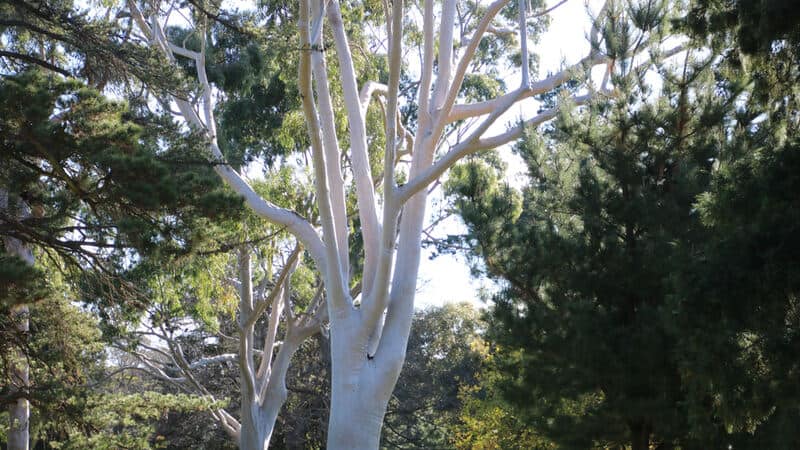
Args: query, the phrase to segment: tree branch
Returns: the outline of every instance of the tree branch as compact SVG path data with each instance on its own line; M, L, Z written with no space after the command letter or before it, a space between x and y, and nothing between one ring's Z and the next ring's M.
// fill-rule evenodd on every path
M521 89L530 85L530 74L527 30L527 10L528 0L518 0L519 18L519 33L520 37L522 74L521 79Z
M327 264L324 272L330 296L329 307L345 314L352 306L347 296L343 274L339 260L334 221L329 196L325 166L325 159L322 140L319 132L320 126L314 101L311 76L311 52L321 50L312 48L309 33L309 0L301 0L298 24L300 32L301 51L299 69L299 89L302 97L303 109L311 144L317 197L325 241L325 253Z
M303 249L299 244L292 252L283 267L274 285L274 288L266 298L258 302L254 307L254 311L247 321L247 326L253 326L264 312L269 305L271 305L279 294L281 287L288 283L291 275L299 260L299 256Z
M214 169L227 185L244 198L247 205L256 215L273 223L284 226L304 244L320 270L326 271L325 245L311 224L295 212L277 206L263 198L231 167L224 162L224 158L216 140L216 134L211 101L211 89L202 62L204 55L184 49L181 55L194 60L198 73L198 77L203 85L204 109L210 119L208 124L203 124L189 101L173 96L172 97L190 127L204 131L209 139L209 149L215 163ZM128 4L132 16L142 32L150 39L151 44L160 49L172 65L175 61L174 45L169 44L154 15L151 28L133 0L128 0Z
M374 284L368 288L362 300L362 307L365 311L365 318L363 336L369 339L367 354L373 354L381 335L382 317L388 303L390 278L397 236L398 214L403 203L396 200L397 191L394 168L397 130L399 85L402 66L403 1L393 1L392 6L392 40L390 44L389 63L389 77L386 114L386 148L384 158L384 198L383 223ZM455 2L455 0L446 0L446 2ZM450 31L452 39L452 25Z
M356 190L359 218L361 223L365 254L364 267L371 267L376 257L380 231L376 209L375 196L368 153L365 119L366 109L363 102L363 97L360 99L352 57L343 23L338 0L332 0L328 7L328 17L333 33L340 70L341 81L349 126L353 176ZM365 279L368 273L364 273Z
M60 74L66 77L72 77L73 75L67 70L50 63L44 60L27 55L19 53L4 50L0 50L0 57L15 59L39 66Z
M453 46L454 30L456 11L456 0L444 0L442 8L442 16L440 20L439 43L438 72L434 89L432 107L435 113L439 112L444 104L450 85L451 72L453 61Z
M419 128L423 129L427 128L431 121L431 109L429 104L433 74L434 52L434 2L424 1L423 26L423 58L421 70L421 77L418 94L419 110Z
M399 197L401 202L405 201L418 192L422 190L430 183L436 179L461 158L469 153L469 149L492 124L514 104L518 101L515 96L508 96L489 115L466 139L455 146L446 154L432 165L424 169L405 185L399 189Z
M588 56L576 63L542 80L534 82L529 85L490 100L470 104L454 105L446 121L448 123L488 114L496 109L499 105L504 103L510 97L515 97L517 101L547 92L552 90L573 78L578 70L608 62L606 56L595 55L593 56Z
M488 7L486 12L476 28L464 54L459 61L454 77L446 98L441 106L436 119L436 124L432 134L436 136L440 135L446 124L450 111L454 104L462 84L470 63L471 63L480 42L486 30L496 15L510 0L497 0Z
M253 402L255 398L255 376L253 368L253 358L252 351L254 347L253 342L254 338L253 323L254 309L252 279L251 257L249 249L246 245L242 245L239 250L238 258L240 289L240 334L238 362L242 383L242 393L243 401Z
M540 124L556 116L560 106L543 112L527 120L522 124L500 135L482 139L481 136L496 119L522 98L532 95L531 91L540 87L525 89L520 89L488 102L483 102L480 107L485 108L491 104L493 108L488 116L466 139L455 146L446 154L432 165L416 176L400 189L399 197L401 202L406 200L443 174L446 170L466 155L482 150L498 147L520 137L524 126L531 126ZM562 83L567 80L569 71L565 70L560 72L537 84L551 85L557 82ZM684 45L679 45L658 55L661 60L668 58L684 50ZM570 102L575 105L581 105L587 103L594 93L573 97ZM605 61L606 58L595 55L584 58L583 62ZM640 69L654 62L650 60L637 66L636 69ZM605 90L601 94L607 94L610 92ZM579 66L575 64L572 68Z

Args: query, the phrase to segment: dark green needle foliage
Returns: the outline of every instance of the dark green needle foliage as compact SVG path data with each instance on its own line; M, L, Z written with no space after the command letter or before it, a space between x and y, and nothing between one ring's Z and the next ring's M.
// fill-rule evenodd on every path
M145 256L174 257L186 252L207 237L211 221L235 217L240 213L241 200L225 191L207 163L200 140L182 138L171 124L161 123L150 117L135 116L122 104L109 101L77 81L61 80L34 71L0 79L0 132L3 156L0 166L4 188L8 192L10 209L3 213L0 229L4 235L45 250L44 257L63 258L72 268L89 270L104 279L130 269ZM15 213L13 207L24 203L32 212L26 216ZM3 270L19 267L10 260Z
M798 132L798 41L789 40L749 55L746 67L739 70L751 83L751 96L743 101L720 157L720 166L710 190L699 199L698 209L710 236L681 274L681 288L692 301L684 305L687 310L684 325L689 330L703 329L705 333L686 332L686 358L694 368L692 389L707 392L716 389L721 393L714 399L724 414L751 432L738 435L733 445L742 448L792 449L800 445L800 436L793 425L800 416L796 383L799 368L796 356L800 343L800 318L797 311L797 300L800 289L800 243L798 239L798 188L800 184L800 136ZM710 344L728 351L699 353L697 349ZM736 419L740 411L748 409L757 414ZM740 68L735 57L729 57L727 63ZM742 366L745 370L730 372L730 366Z
M119 26L114 2L76 2L69 0L42 1L4 0L0 5L0 32L4 39L4 47L0 52L0 70L4 74L14 74L35 66L66 76L79 78L98 89L138 79L158 84L162 88L174 91L180 87L180 81L166 65L160 63L158 53L154 50L136 43L130 30Z
M489 275L502 281L503 290L495 297L488 334L501 349L498 362L506 374L502 387L509 401L526 411L533 426L566 449L626 445L645 450L649 442L691 446L698 440L716 445L717 427L701 437L689 433L689 420L675 322L682 312L675 307L672 277L694 245L705 236L695 204L697 195L708 189L717 150L726 139L724 121L732 114L732 96L718 96L709 82L711 74L704 63L688 60L682 71L664 76L665 83L658 100L648 100L649 91L636 77L619 77L616 81L626 101L594 103L588 110L561 117L542 139L531 134L515 148L528 167L528 184L519 192L499 182L496 170L477 160L457 169L449 185L457 206L470 230L469 239Z

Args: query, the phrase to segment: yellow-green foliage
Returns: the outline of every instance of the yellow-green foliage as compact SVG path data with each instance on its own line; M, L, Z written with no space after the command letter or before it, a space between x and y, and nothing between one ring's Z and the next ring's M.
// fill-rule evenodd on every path
M457 450L550 450L556 448L555 444L538 434L532 425L527 423L506 403L502 401L497 384L500 374L492 369L492 357L485 342L476 338L470 347L484 355L484 369L479 375L479 384L471 386L462 386L458 395L462 405L458 423L453 430L452 444Z

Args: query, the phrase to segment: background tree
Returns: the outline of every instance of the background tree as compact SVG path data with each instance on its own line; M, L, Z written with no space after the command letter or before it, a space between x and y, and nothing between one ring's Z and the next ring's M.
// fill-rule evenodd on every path
M19 80L7 93L9 101L3 104L17 115L34 114L21 120L23 130L16 134L15 114L8 114L7 143L10 158L3 172L11 186L24 192L24 206L35 204L48 215L22 232L18 222L6 221L4 234L31 245L50 245L51 257L66 258L74 281L81 283L85 299L96 306L108 338L113 336L134 320L153 298L146 285L160 269L153 260L134 266L143 255L176 264L175 256L184 257L190 248L197 250L204 239L219 235L216 225L239 212L240 199L218 190L218 177L207 178L211 167L204 152L195 153L205 145L197 136L182 132L182 127L153 113L149 98L142 96L143 87L183 97L192 95L178 72L153 57L159 52L138 44L131 27L119 27L116 5L76 5L71 2L9 2L2 5L4 16L0 26L4 39L2 62L10 74L34 65L60 75L82 77L82 81L62 81L59 76L42 77L41 84L52 91L34 98L33 106L19 107L21 102L31 102L18 91L40 87L30 79ZM242 166L250 158L275 159L280 153L279 137L287 138L272 132L291 103L284 93L285 85L252 41L256 36L264 49L263 36L247 28L247 17L214 15L215 38L225 50L217 53L210 63L213 78L230 98L221 121L235 123L240 128L224 127L223 144L236 141L239 153L228 158ZM108 102L84 84L120 91L130 101L131 109ZM20 264L15 263L8 277L18 301L31 302L32 296L18 287ZM52 166L51 184L36 185L36 176ZM58 134L81 136L71 141L55 142ZM24 126L32 125L39 134L32 136ZM213 13L199 8L206 19ZM51 208L47 201L62 202ZM60 148L49 155L51 145ZM171 140L180 135L180 144ZM37 271L27 277L34 280Z
M697 206L704 224L711 237L699 248L681 276L683 283L681 287L689 299L686 328L692 330L705 320L702 327L717 336L713 341L699 339L697 333L687 332L687 357L695 367L694 389L719 392L714 402L727 420L750 431L733 437L733 445L746 448L766 447L782 449L797 446L798 436L787 424L797 416L796 404L797 394L788 380L798 370L793 357L797 344L796 294L797 290L796 226L793 220L797 201L790 193L796 183L798 120L798 41L800 22L791 11L779 16L753 16L764 23L757 36L744 17L721 24L714 33L696 35L701 42L720 46L724 51L725 76L719 79L727 84L741 79L748 83L750 95L741 101L737 119L719 153L719 169L710 190L700 198ZM746 369L734 375L716 366L723 355L739 355L737 361ZM705 18L713 18L721 6L713 3L705 11ZM754 5L737 2L735 6L742 15ZM761 413L741 418L737 412L753 409ZM736 31L732 41L721 39L729 31ZM767 2L766 8L780 7L781 2ZM712 345L724 346L727 352L714 351ZM775 22L766 33L766 24L770 20Z
M479 311L466 302L418 310L415 314L409 338L406 363L388 406L384 425L387 431L383 433L381 448L451 448L452 433L462 406L459 390L476 385L482 355L478 352L484 326Z
M286 400L286 377L292 357L306 339L320 331L323 311L317 282L299 262L300 248L286 252L280 233L272 233L258 243L238 242L236 252L205 256L168 274L162 273L152 279L149 291L154 301L146 319L119 339L117 346L135 357L136 363L126 368L145 371L160 381L169 383L172 391L189 393L211 399L220 393L230 398L229 407L212 411L212 416L233 441L244 448L260 448L269 442L278 413ZM217 285L220 279L229 280L226 285ZM230 408L239 410L238 414L229 413ZM281 261L281 253L289 257ZM231 385L231 376L237 381Z
M796 402L795 391L783 389L783 375L797 370L788 357L795 345L794 283L797 263L793 248L794 234L792 186L797 124L794 85L797 79L796 24L772 30L766 47L743 38L744 25L729 21L723 29L737 31L740 45L723 34L696 34L697 41L723 56L713 64L690 63L677 71L661 70L662 92L650 94L645 83L626 84L624 79L611 77L627 102L598 103L578 117L559 120L544 140L531 135L516 148L528 165L528 184L520 194L499 182L492 167L479 161L463 167L451 184L458 206L470 228L469 240L490 274L502 280L505 286L495 300L489 335L500 344L503 392L508 400L523 408L533 427L567 448L631 443L634 449L655 445L704 448L731 445L746 448L792 448L798 440L786 425L796 411L784 402ZM700 3L686 19L695 26L700 13L713 25L719 6Z
M537 429L535 424L525 420L526 415L513 404L505 400L501 387L505 373L497 366L491 345L482 341L475 348L476 352L482 356L475 385L462 385L459 389L460 408L457 419L453 425L450 443L456 449L475 449L490 450L513 449L546 450L557 448L554 442L542 436L541 430Z
M456 423L461 404L459 388L474 386L481 356L476 350L481 325L477 311L467 304L431 308L416 312L410 340L408 370L403 372L387 414L387 431L381 448L446 448L450 446L450 434ZM286 376L287 399L276 422L269 448L324 448L328 417L329 381L330 366L328 343L324 334L317 334L314 338L306 340L294 356L293 363ZM193 377L220 401L224 401L234 417L241 402L238 369L234 356L235 346L228 340L238 332L227 311L219 313L219 334L195 326L178 338L192 370ZM237 442L227 439L219 423L209 422L207 412L170 412L169 418L159 425L158 434L164 437L170 448L230 448ZM178 392L170 382L152 387L160 392ZM168 362L160 366L164 374L180 372L176 366ZM143 345L136 351L143 356L147 355L149 345ZM189 323L184 315L183 320L175 320L184 330Z

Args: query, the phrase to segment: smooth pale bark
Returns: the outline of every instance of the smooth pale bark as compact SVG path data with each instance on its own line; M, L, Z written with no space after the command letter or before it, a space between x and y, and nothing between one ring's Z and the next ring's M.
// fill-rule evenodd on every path
M337 381L332 384L332 393L327 448L333 450L345 449L360 450L373 450L379 447L382 424L388 401L388 397L380 393L386 389L382 389L375 383L381 383L383 377L374 365L368 365L360 368L362 381L356 385L345 382L353 368L344 369L346 373L334 369L333 376Z
M15 347L12 353L10 376L11 393L19 395L18 399L8 405L9 423L7 438L7 450L28 450L30 441L29 431L30 403L27 398L29 385L29 367L25 353ZM12 307L10 313L10 319L20 337L26 340L29 329L29 307L24 304ZM5 238L3 244L7 253L17 256L27 264L33 266L35 262L32 251L20 241L14 238ZM0 209L10 212L8 192L0 188ZM27 216L26 205L18 205L21 213L17 216Z
M323 4L315 0L312 4L312 9L318 24L319 34L314 41L310 41L310 50L312 65L313 78L316 88L320 121L322 129L322 138L325 163L325 185L330 203L331 218L339 257L339 265L343 279L348 279L349 267L348 233L344 187L344 183L339 161L341 156L338 145L338 138L334 121L333 102L327 78L320 76L328 70L322 50L315 50L323 48L322 34L324 15Z
M268 298L261 300L261 305L270 303L272 307L268 323L261 363L257 373L253 373L252 356L254 319L261 309L257 307L253 308L252 285L247 280L251 279L249 250L243 249L240 253L240 277L241 281L240 322L243 329L240 332L240 371L242 379L241 408L241 427L239 433L239 448L244 449L262 450L268 447L279 413L287 398L288 393L284 382L293 356L305 339L318 332L318 324L313 320L307 325L301 325L291 312L289 279L297 263L300 251L299 246L291 255L276 282L276 286ZM286 322L288 330L276 356L272 359L273 349L276 342L277 326L284 311L286 315Z
M350 134L351 156L354 182L359 205L364 205L358 212L364 235L370 238L364 242L365 253L364 258L364 265L370 267L377 258L378 242L380 231L376 209L375 197L369 160L365 119L367 106L361 107L363 101L359 96L356 75L342 18L338 1L334 0L329 3L327 14L334 37L339 66L344 101L347 105L348 127ZM370 292L372 284L372 280L366 272L363 281L365 291Z
M172 384L183 391L205 396L213 401L214 397L194 374L194 370L213 364L235 361L238 365L241 381L239 420L223 409L211 411L211 415L222 427L231 439L243 449L262 450L268 448L278 415L287 398L286 378L292 358L305 340L319 332L321 317L315 313L321 310L319 298L313 302L308 314L297 315L291 312L291 292L289 282L303 249L299 246L290 254L279 274L274 280L274 286L267 296L263 294L264 285L253 288L250 249L245 246L240 248L238 257L239 319L239 351L235 354L225 354L202 358L192 362L187 361L180 343L167 327L147 325L147 331L139 331L140 335L158 339L167 349L161 350L159 345L138 344L155 355L150 357L142 351L133 353L148 373L159 379ZM258 317L269 311L262 350L255 349L255 329ZM278 327L282 321L286 327L282 342L278 340ZM174 377L167 374L177 367L182 377ZM260 356L261 360L256 371L254 362L255 356ZM167 371L164 360L171 361L171 368Z
M331 323L331 360L332 370L331 393L331 406L328 430L327 448L333 450L358 449L378 449L383 419L391 394L400 372L404 355L396 354L380 353L371 358L366 356L367 340L357 336L357 328L348 325L348 321L337 321Z

